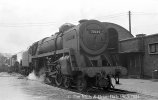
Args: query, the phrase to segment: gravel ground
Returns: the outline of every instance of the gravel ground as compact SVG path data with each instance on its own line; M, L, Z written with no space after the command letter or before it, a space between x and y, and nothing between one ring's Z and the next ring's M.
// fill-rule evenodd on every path
M112 92L114 91L107 92L95 89L93 89L89 92L81 93L79 93L75 90L68 90L61 88L60 88L45 84L46 83L41 82L41 80L37 80L33 79L34 80L29 80L25 77L22 76L22 75L14 73L10 74L6 73L0 73L0 100L158 100L158 82L157 82L150 80L130 79L122 79L120 80L121 84L119 85L115 85L115 88L120 89L127 90L129 91L119 92Z
M153 100L153 99L158 100L158 80L153 80L137 79L120 79L120 85L115 85L116 88L125 90L132 91L139 93L138 98L141 99L141 97L145 97L149 99L146 100L152 99L151 100Z

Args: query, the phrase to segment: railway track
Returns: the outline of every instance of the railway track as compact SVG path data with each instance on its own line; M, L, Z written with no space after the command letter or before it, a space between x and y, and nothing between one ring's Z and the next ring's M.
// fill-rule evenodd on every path
M82 92L76 91L78 90L74 87L70 88L65 90L67 90L79 93L86 95L93 95L91 96L96 95L103 95L116 94L136 94L136 92L133 92L125 90L117 89L113 88L106 91L102 89L96 88L95 87L87 89L87 91ZM57 87L57 86L53 84L48 84L58 88L65 89L65 88L61 86L62 87Z
M58 87L54 84L43 83L45 84L52 85L50 86L56 87L61 89L70 91L74 92L78 94L77 96L78 96L82 97L82 95L84 99L84 97L89 98L87 97L95 99L94 98L100 99L104 98L108 99L127 100L134 100L132 99L139 100L158 100L158 97L156 96L154 96L146 94L136 92L130 91L119 89L113 88L106 91L105 91L102 89L97 88L95 87L87 89L87 91L83 92L81 92L77 91L76 87L74 87L67 89L63 87L62 86ZM71 94L70 97L74 97L76 96L72 96L77 94Z

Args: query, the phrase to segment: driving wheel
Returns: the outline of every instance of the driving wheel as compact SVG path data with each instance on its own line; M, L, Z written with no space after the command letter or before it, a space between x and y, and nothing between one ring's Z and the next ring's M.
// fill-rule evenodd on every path
M61 72L61 68L60 65L57 65L57 68L55 78L55 83L57 86L61 86L63 82L63 77Z

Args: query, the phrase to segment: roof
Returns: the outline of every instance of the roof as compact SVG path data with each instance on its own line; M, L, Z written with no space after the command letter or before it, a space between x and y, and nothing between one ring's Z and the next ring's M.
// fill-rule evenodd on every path
M106 28L113 28L117 30L119 38L119 40L129 39L134 37L128 30L121 26L113 23L107 22L102 22Z

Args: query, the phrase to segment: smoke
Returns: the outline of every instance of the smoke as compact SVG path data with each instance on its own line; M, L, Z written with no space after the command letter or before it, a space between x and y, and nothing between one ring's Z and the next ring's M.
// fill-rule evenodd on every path
M35 73L34 69L27 77L28 79L33 80L38 80L38 78L35 74Z
M42 67L38 73L38 76L36 76L34 69L27 77L27 79L32 80L43 82L45 81L45 68L43 66L43 69Z

